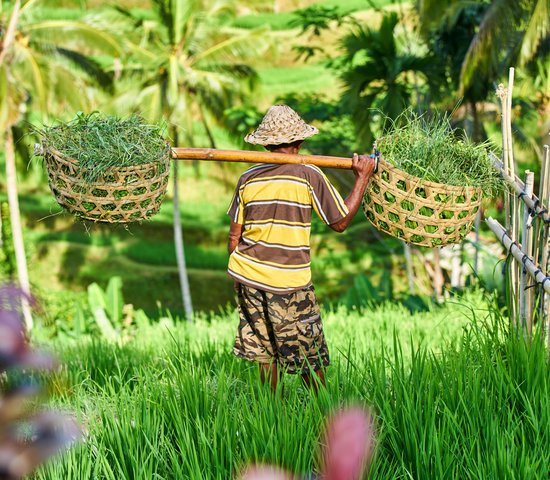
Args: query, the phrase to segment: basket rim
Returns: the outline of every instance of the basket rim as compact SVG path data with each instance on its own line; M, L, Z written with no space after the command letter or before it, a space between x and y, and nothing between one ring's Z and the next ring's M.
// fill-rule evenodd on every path
M408 173L392 164L390 161L380 157L380 165L385 169L391 172L406 178L410 181L421 186L425 186L438 189L443 189L454 192L463 192L469 190L481 193L482 191L481 187L472 185L466 186L449 185L444 183L437 182L426 180ZM381 176L380 172L373 180L383 181L387 183Z

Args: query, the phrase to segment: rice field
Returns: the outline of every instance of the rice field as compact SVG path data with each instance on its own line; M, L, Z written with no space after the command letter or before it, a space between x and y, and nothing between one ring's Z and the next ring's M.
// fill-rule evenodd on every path
M36 479L231 479L251 460L280 464L302 476L318 469L315 448L326 414L348 404L370 405L377 419L378 444L369 479L546 479L550 468L550 372L544 348L536 340L530 345L506 331L505 322L492 302L477 292L422 313L412 314L403 307L387 303L373 310L335 310L324 314L325 327L333 363L327 372L328 387L317 396L306 390L296 378L286 378L283 395L274 396L259 384L254 365L232 357L230 350L237 319L234 312L197 320L192 326L166 319L156 326L136 330L134 339L124 345L107 344L96 340L57 340L54 347L63 360L63 367L49 382L55 403L76 412L85 430L85 439L80 445L38 472Z

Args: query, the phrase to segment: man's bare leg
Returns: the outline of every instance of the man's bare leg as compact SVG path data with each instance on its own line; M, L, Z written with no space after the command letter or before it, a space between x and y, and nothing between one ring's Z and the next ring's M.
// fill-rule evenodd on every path
M312 389L316 393L318 392L320 384L324 387L326 386L324 374L323 370L319 368L319 370L315 372L315 376L313 379L311 373L306 373L302 374L302 379L305 386Z
M279 379L279 374L276 362L268 364L259 364L260 372L260 376L262 384L270 383L271 391L276 392Z

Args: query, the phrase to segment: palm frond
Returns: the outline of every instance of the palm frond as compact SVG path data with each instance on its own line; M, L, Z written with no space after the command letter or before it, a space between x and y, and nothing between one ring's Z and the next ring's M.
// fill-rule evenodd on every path
M460 77L461 91L468 89L471 85L472 79L476 70L480 69L488 78L496 78L502 53L514 47L509 43L514 39L511 33L515 31L515 26L523 12L521 2L517 0L494 0L486 13L478 31L472 41L467 52L462 65Z
M11 73L10 69L0 65L0 97L3 101L0 101L0 130L4 131L4 130L17 122L21 115L20 105L25 101L26 94L20 83L15 81Z
M87 74L90 79L91 79L104 90L111 93L113 92L113 74L105 72L100 64L96 61L89 57L84 55L79 52L58 47L56 50L58 54L70 60L72 64Z
M48 20L41 22L35 23L25 26L25 31L33 36L33 40L38 41L44 40L50 42L55 38L56 45L70 49L81 48L98 52L120 55L120 45L114 36L107 32L97 29L82 21L56 20Z
M47 112L47 88L45 83L48 76L43 70L38 54L28 47L18 43L17 46L17 55L20 56L23 61L18 64L20 74L22 74L19 79L23 85L27 82L27 78L30 78L38 105L39 110L43 112Z
M533 7L524 35L522 42L520 56L520 64L523 65L534 57L542 40L550 34L550 0L538 0L534 2Z
M459 13L466 8L470 6L478 5L480 1L470 0L416 0L416 8L420 21L420 31L425 36L429 35L432 31L438 28L445 23L453 23Z
M72 112L81 111L89 111L91 104L90 95L82 95L86 88L87 82L76 74L72 65L57 62L54 69L50 69L49 84L49 107L48 112L53 112L57 111L61 112L66 111Z
M266 49L268 45L266 38L266 28L260 28L233 35L216 42L208 48L206 48L193 56L190 60L190 65L192 66L205 60L216 61L223 59L226 61L232 59L242 59L256 57L262 54Z

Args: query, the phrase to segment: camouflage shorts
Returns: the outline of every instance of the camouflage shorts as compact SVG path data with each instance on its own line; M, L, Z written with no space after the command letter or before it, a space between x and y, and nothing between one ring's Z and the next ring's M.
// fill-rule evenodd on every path
M319 306L317 305L313 287L286 294L274 294L240 284L238 290L238 304L240 316L240 322L234 348L235 355L248 360L263 363L278 362L289 373L307 373L312 369L316 371L329 365L329 354L323 332Z

